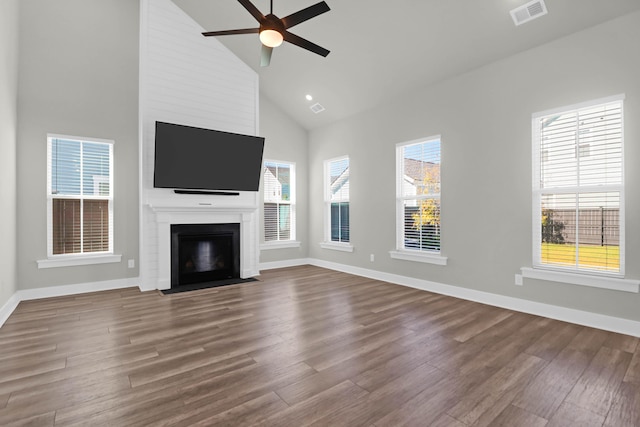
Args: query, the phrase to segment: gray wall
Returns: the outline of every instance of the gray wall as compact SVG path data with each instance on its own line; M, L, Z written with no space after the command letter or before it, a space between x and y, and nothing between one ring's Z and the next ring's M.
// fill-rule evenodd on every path
M16 267L16 247L17 243L16 228L16 152L18 61L18 0L1 0L0 5L0 207L0 275L0 309L17 290Z
M626 94L625 109L627 278L640 278L640 265L634 261L640 258L640 128L640 52L636 46L640 36L640 13L634 13L432 86L419 89L352 118L310 132L309 161L310 222L309 227L310 257L333 262L509 296L636 320L640 320L640 295L614 291L526 279L523 287L514 286L514 276L522 266L531 266L531 113L622 93ZM442 134L442 253L450 258L447 267L391 259L387 253L395 247L395 144L436 134ZM349 154L351 161L351 239L355 249L353 253L334 252L317 246L323 237L322 166L324 159ZM376 254L375 263L368 262L370 253Z
M18 120L18 277L20 289L138 277L138 269L127 269L127 258L138 259L138 102L139 2L132 0L63 0L54 2L43 0L21 0L20 4ZM123 255L122 263L45 269L38 270L36 260L47 258L46 197L46 133L110 139L114 140L114 251Z
M302 243L300 248L273 249L260 251L260 263L282 261L307 257L309 247L308 230L309 226L308 217L308 146L307 142L308 136L307 132L278 107L267 98L261 94L260 99L260 135L265 137L264 159L294 162L296 166L296 239ZM263 208L264 204L260 203L260 242L264 243ZM260 197L264 197L260 188Z

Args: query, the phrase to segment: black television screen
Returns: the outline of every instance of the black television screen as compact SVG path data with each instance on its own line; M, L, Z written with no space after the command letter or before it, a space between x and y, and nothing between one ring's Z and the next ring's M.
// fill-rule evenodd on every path
M193 190L258 191L261 172L264 138L260 137L161 122L156 122L155 149L154 187Z

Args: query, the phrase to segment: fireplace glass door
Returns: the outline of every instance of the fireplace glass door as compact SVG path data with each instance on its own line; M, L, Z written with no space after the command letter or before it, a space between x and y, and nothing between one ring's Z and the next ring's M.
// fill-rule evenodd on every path
M172 225L172 287L198 283L203 283L239 277L239 224L189 224L187 225Z

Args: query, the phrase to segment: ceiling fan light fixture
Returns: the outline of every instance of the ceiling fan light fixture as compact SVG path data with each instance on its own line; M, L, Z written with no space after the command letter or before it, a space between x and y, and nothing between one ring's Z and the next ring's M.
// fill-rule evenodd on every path
M259 38L262 44L268 47L274 48L280 46L283 42L284 38L281 33L273 29L265 29L260 32Z

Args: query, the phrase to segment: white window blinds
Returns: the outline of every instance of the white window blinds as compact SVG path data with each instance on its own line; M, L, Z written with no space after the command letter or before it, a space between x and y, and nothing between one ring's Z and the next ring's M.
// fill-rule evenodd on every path
M264 213L264 242L295 240L295 198L294 189L295 167L292 163L265 161L263 169Z
M112 203L113 199L112 170L113 142L89 141L68 137L48 136L48 256L70 254L113 253L113 220Z
M349 207L350 170L348 157L343 157L325 162L325 170L326 192L325 200L328 218L328 229L325 233L329 235L327 241L348 243L350 240Z
M549 267L580 272L594 272L616 274L624 274L624 209L623 150L623 97L619 96L576 107L533 115L533 205L534 267Z
M425 251L440 251L440 237L441 233L440 218L440 187L441 147L440 136L435 136L422 141L402 144L397 145L397 245L398 249Z

